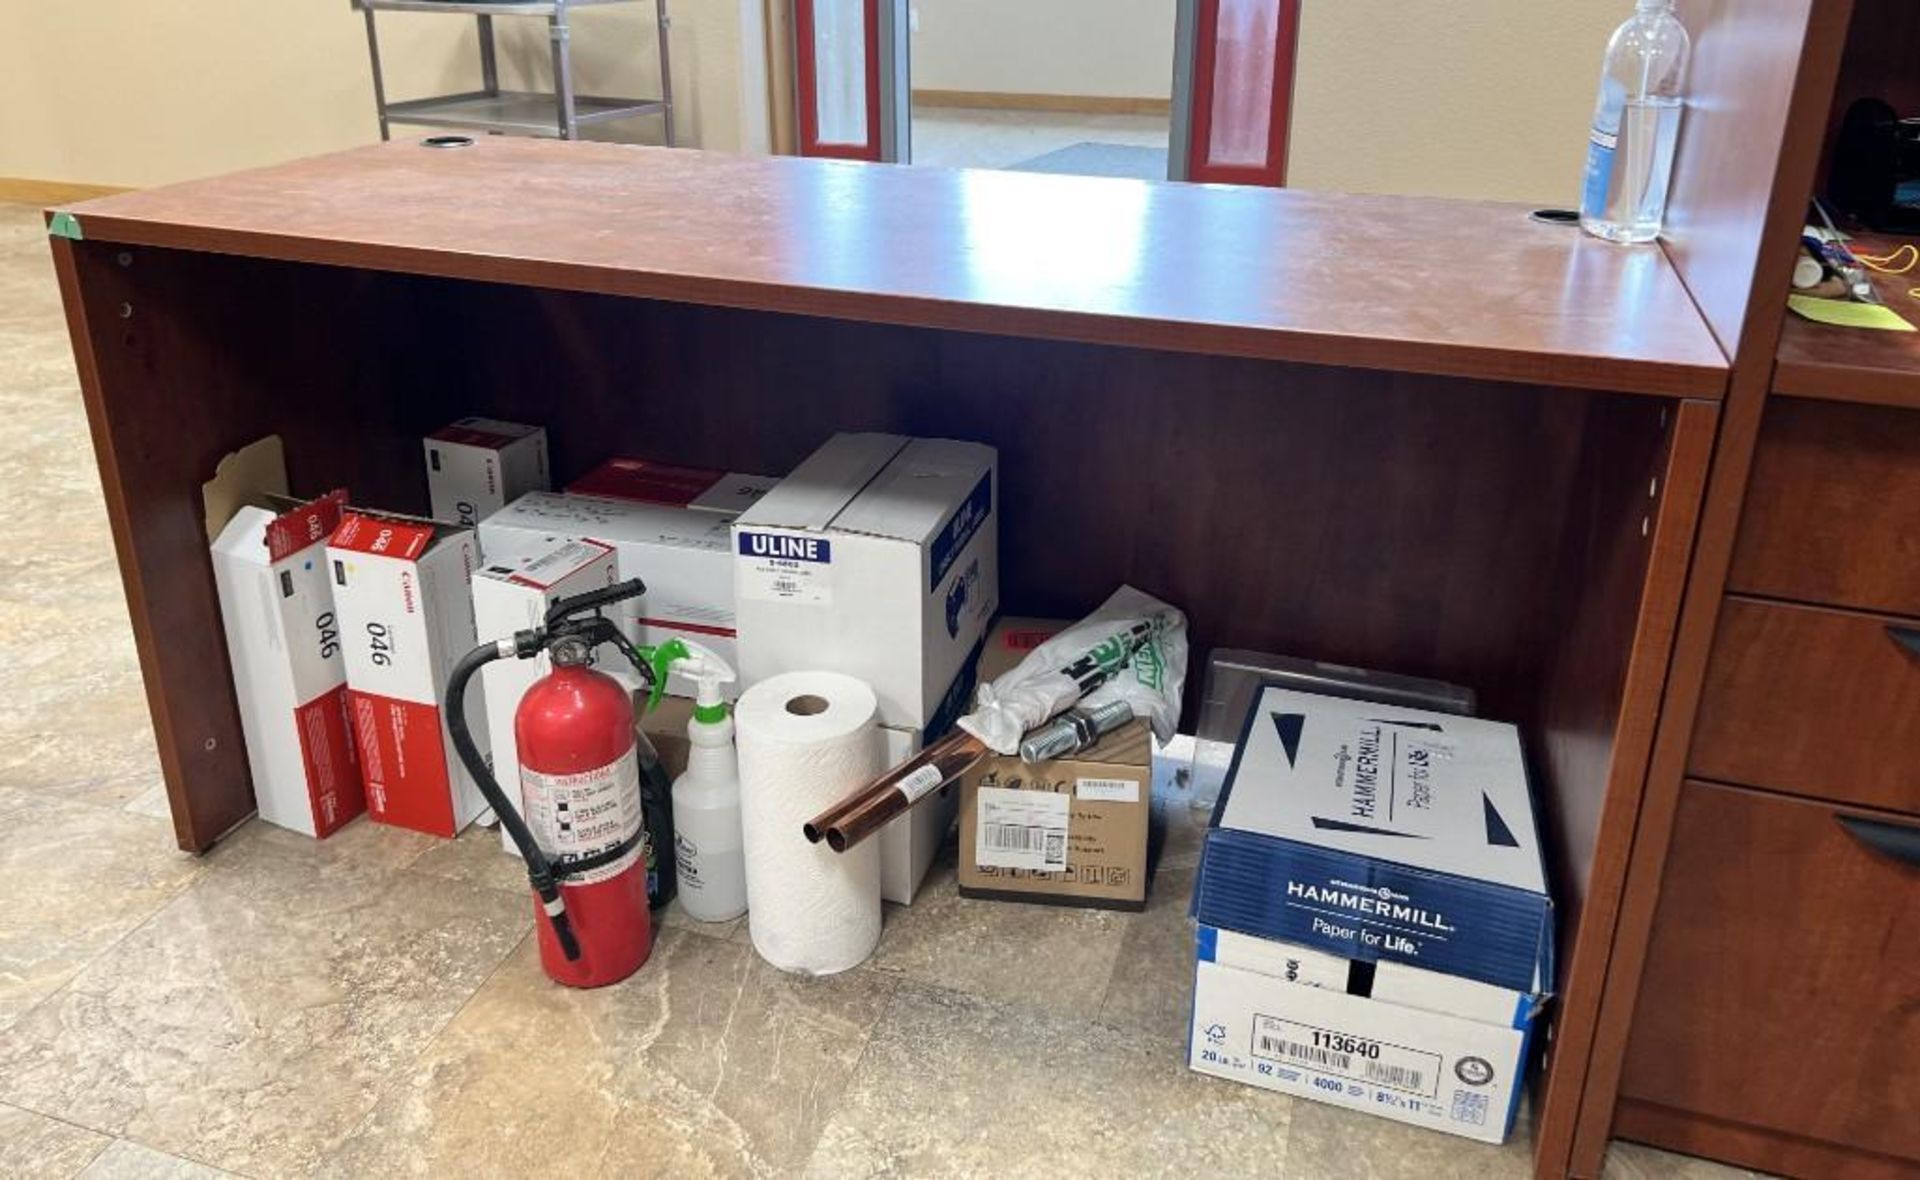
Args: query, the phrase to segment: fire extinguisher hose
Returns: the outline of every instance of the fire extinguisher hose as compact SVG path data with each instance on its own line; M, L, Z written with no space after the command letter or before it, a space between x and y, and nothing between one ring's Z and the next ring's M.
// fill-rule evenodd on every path
M539 899L566 960L578 961L580 951L559 886L562 875L541 849L514 805L509 801L477 747L467 723L464 706L465 691L474 674L489 661L518 656L517 637L478 646L461 658L450 676L446 691L446 720L455 749L525 860L531 885ZM596 863L578 862L565 867L576 874L596 865L603 855L610 862L627 850L614 849L590 859Z

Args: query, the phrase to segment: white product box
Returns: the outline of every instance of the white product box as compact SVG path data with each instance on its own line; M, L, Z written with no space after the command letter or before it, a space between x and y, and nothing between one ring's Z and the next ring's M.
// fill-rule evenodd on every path
M346 492L338 491L307 503L270 497L236 508L211 545L212 564L256 801L262 820L322 839L365 810L364 794L349 726L346 677L325 554L326 540L342 515Z
M327 544L353 718L370 813L378 821L452 838L485 807L484 798L452 748L441 706L442 693L454 665L477 644L471 583L479 557L472 531L457 525L349 510ZM466 719L479 750L488 748L487 720L481 685L466 694Z
M932 722L982 640L998 604L996 456L983 444L879 434L839 434L828 441L735 522L735 584L743 682L748 684L787 671L825 669L859 677L875 690L883 725L918 729Z
M687 504L690 508L736 516L746 511L777 486L781 480L774 477L732 472L727 472L713 485Z
M1267 687L1254 699L1205 842L1195 890L1194 915L1204 924L1368 960L1396 960L1505 987L1526 988L1552 946L1552 912L1530 790L1517 731L1512 725L1429 710Z
M909 905L958 814L961 792L959 782L947 784L940 792L882 828L876 837L880 844L882 900ZM921 750L922 731L881 726L886 765L889 770Z
M611 546L616 551L620 579L641 578L647 587L644 596L624 603L614 612L616 620L636 644L655 646L677 636L704 644L737 668L732 564L728 546L732 517L688 508L573 494L535 493L519 499L480 523L480 546L491 564L544 551L557 541L589 539ZM670 677L667 692L680 696L696 696L697 686L679 676ZM739 689L730 685L727 691L736 697Z
M1481 1141L1502 1143L1511 1130L1527 1067L1531 1032L1544 1003L1534 992L1503 988L1389 962L1372 964L1202 926L1197 930L1195 983L1189 1043L1190 1069Z
M651 460L619 457L608 459L568 485L567 493L687 507L738 515L778 483L776 478L663 463Z
M427 435L424 444L432 518L471 526L527 492L549 490L550 484L547 437L543 428L468 416Z
M618 579L614 549L594 541L558 542L546 552L482 567L471 582L478 642L508 638L519 631L541 626L552 602L613 585ZM514 716L527 689L551 670L551 659L544 652L530 659L497 660L485 666L481 673L494 774L511 802L519 803L518 754ZM627 662L609 644L598 655L600 665L610 672ZM519 852L503 827L500 838L507 852Z

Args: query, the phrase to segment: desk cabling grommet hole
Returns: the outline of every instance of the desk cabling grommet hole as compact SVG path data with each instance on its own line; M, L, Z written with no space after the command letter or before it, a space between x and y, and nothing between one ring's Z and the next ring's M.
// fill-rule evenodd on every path
M472 145L474 141L470 136L455 134L442 134L425 137L421 142L423 147L438 149L447 149L467 147Z

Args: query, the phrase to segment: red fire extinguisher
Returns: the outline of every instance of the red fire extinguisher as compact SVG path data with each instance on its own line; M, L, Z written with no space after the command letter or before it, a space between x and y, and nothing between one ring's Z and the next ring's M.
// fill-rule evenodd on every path
M544 626L474 649L458 663L447 686L447 719L454 746L525 859L536 900L536 931L543 969L559 984L597 988L627 978L645 962L651 948L645 821L632 704L620 682L590 666L591 653L603 643L614 643L650 682L656 672L606 618L593 612L644 592L643 583L636 579L553 604ZM464 718L464 693L475 671L494 659L531 657L547 651L554 668L527 690L514 716L524 814L509 802L475 745Z

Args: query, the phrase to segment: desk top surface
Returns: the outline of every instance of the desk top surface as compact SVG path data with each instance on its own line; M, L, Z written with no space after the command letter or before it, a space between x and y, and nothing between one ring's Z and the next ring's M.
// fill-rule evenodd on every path
M481 137L469 147L430 150L413 139L83 203L72 208L87 239L929 327L1674 396L1719 397L1727 362L1659 248L1621 248L1527 219L1525 206L743 156L614 145Z

